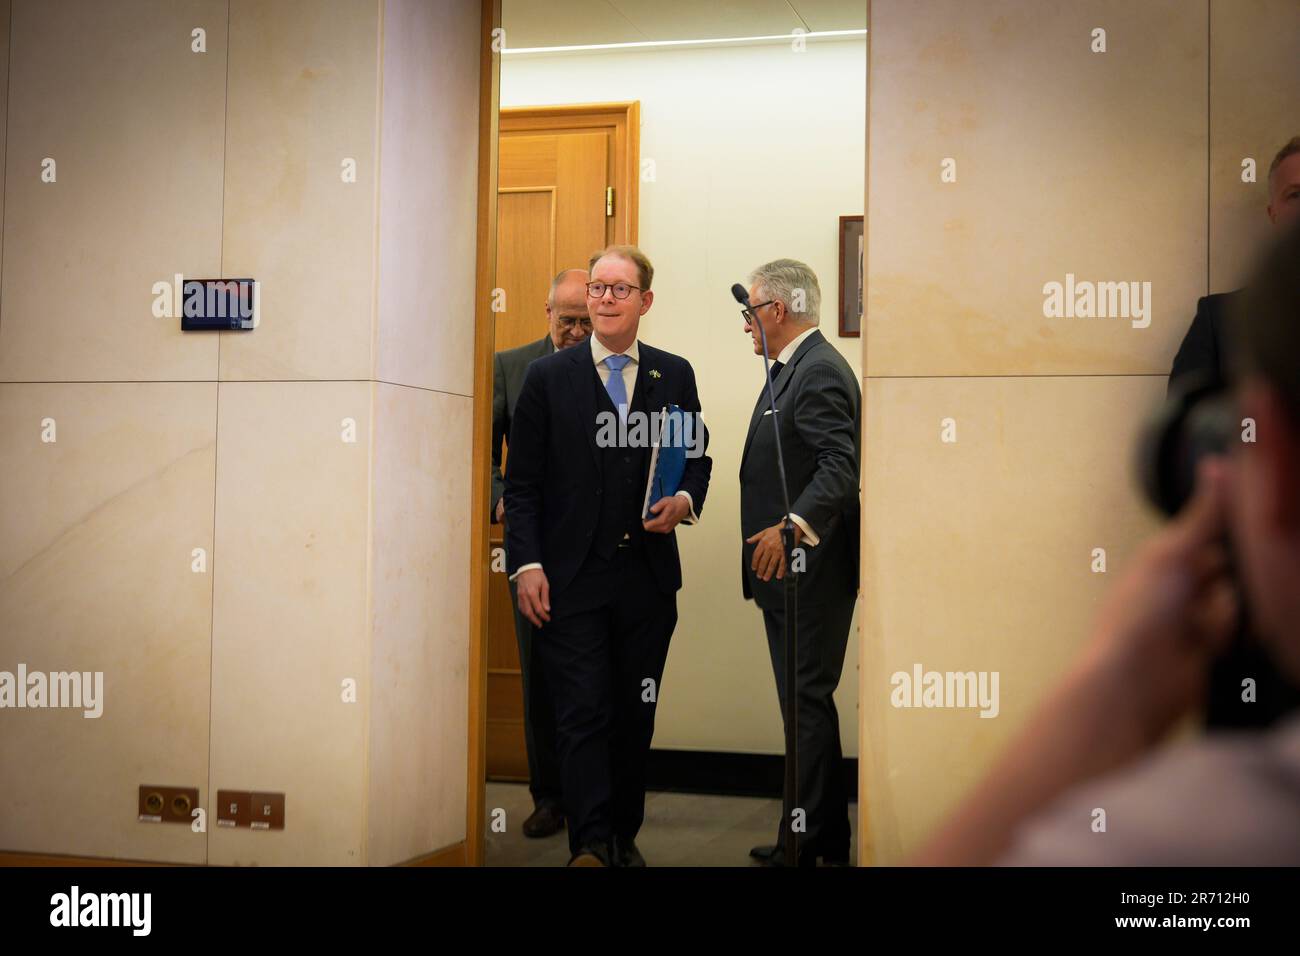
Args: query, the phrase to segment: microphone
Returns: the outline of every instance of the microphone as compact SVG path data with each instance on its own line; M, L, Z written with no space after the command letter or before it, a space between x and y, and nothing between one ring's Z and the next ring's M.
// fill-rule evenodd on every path
M787 570L783 592L783 604L785 611L785 696L791 705L790 712L783 715L786 751L783 804L792 806L798 802L798 783L796 773L799 747L798 738L799 701L797 688L798 654L798 605L797 574L794 569L795 526L790 516L789 494L771 368L769 363L766 331L761 321L746 317L747 326L757 325L760 336L766 387L776 453L776 467L780 482L781 501L784 507L781 531L782 550ZM788 860L797 861L799 836L793 828L788 828L784 838L784 851ZM746 310L752 309L749 295L743 284L737 283L731 286L732 297Z

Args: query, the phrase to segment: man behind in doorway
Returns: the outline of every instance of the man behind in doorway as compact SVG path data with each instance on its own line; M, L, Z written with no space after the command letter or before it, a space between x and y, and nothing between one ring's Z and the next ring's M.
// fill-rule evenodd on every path
M848 864L851 836L839 719L833 696L840 680L858 588L861 393L855 374L836 348L818 331L820 288L812 268L794 259L779 259L758 267L751 276L750 307L742 313L756 355L764 349L759 324L766 335L777 413L774 422L765 382L752 413L740 467L742 596L755 601L762 614L783 720L789 718L786 696L784 579L786 571L781 529L785 519L774 432L779 428L795 538L797 578L797 783L799 806L806 814L798 861L786 860L783 845L795 807L784 806L775 844L755 847L749 855L767 866Z
M1300 224L1294 224L1244 294L1243 309L1233 321L1233 343L1240 373L1236 394L1239 414L1256 422L1255 441L1237 443L1227 457L1203 461L1194 496L1172 523L1147 543L1104 603L1087 648L985 779L934 838L911 861L918 864L1245 866L1300 865L1300 713L1266 730L1209 733L1199 739L1163 746L1167 734L1202 702L1209 665L1231 636L1241 605L1249 607L1254 625L1289 679L1300 682L1300 361ZM1225 543L1230 540L1238 568L1236 580L1229 574ZM1104 811L1105 830L1097 829L1098 809Z
M495 353L494 368L491 521L501 524L505 514L504 494L505 484L501 469L503 442L507 441L515 407L528 365L536 359L583 342L592 331L586 304L588 273L582 269L566 269L553 278L545 305L548 333L536 342ZM533 652L533 627L519 609L516 581L509 581L521 670L525 737L529 771L529 783L535 809L521 827L526 838L545 838L558 832L564 825L559 764L556 754L553 704L541 668L536 664Z
M1267 727L1300 706L1300 686L1287 682L1253 635L1243 628L1212 673L1205 714L1206 727ZM1243 297L1242 289L1232 292L1209 295L1199 300L1195 317L1175 357L1167 386L1171 394L1181 387L1199 383L1212 388L1229 384L1231 362L1228 326ZM1294 137L1280 149L1270 164L1267 180L1268 198L1266 213L1279 234L1300 219L1300 136ZM1240 680L1247 675L1256 681L1257 701L1246 704L1240 698Z

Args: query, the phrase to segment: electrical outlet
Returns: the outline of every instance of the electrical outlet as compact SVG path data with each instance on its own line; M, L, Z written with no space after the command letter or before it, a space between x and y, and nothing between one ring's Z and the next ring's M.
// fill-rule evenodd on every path
M199 789L194 788L158 785L140 785L138 795L138 818L139 822L164 823L178 823L191 824L193 820L192 811L199 806Z

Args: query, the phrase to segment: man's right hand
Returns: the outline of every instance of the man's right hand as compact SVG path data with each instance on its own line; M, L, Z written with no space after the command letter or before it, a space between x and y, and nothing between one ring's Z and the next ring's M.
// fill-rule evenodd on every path
M518 602L520 610L534 626L540 628L550 621L549 582L542 568L533 568L521 572L516 580Z
M503 498L498 499L495 512L495 519L497 523L503 523L505 514L504 501L504 496Z

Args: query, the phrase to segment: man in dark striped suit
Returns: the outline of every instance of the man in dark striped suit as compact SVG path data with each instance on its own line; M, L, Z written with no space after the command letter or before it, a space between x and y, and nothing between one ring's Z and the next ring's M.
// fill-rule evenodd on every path
M766 334L777 414L771 415L766 382L755 404L740 466L742 593L761 609L782 713L786 717L784 577L786 569L780 533L784 518L775 432L779 428L795 536L797 581L798 807L784 806L776 845L755 847L750 856L767 865L847 864L851 837L838 715L832 696L840 680L858 588L861 392L857 377L835 347L817 330L821 293L816 275L805 263L781 258L757 268L751 276L750 305L742 314L756 354L763 354L759 322ZM784 836L796 811L802 811L799 861L784 860Z

